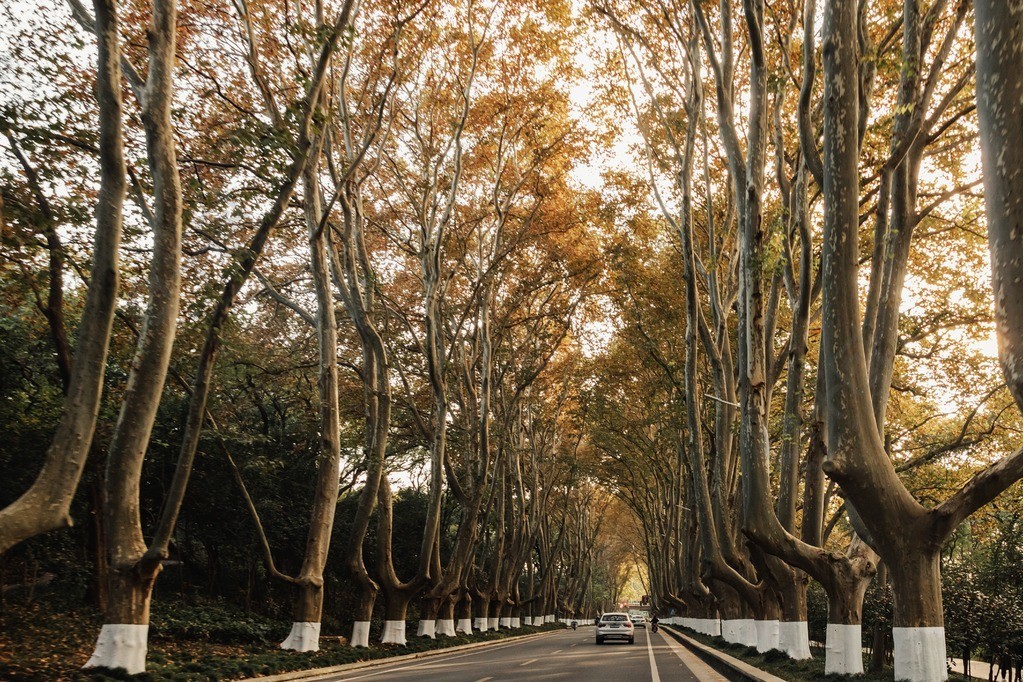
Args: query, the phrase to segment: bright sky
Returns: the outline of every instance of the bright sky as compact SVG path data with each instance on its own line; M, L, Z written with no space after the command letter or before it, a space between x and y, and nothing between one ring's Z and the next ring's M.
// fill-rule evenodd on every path
M8 103L29 93L56 92L50 79L30 69L12 68L13 39L26 27L38 27L40 36L47 35L41 28L52 19L47 13L38 11L38 6L21 0L5 3L0 15L6 20L0 22L0 59L5 65L4 74L0 79L5 91L0 99L1 103ZM598 71L602 53L614 46L614 39L608 31L592 27L580 37L576 57L576 65L583 73L582 79L571 87L571 99L573 112L584 126L601 126L600 118L588 114L594 107L601 76ZM572 176L584 188L598 189L602 188L602 174L610 170L637 169L642 160L636 158L635 150L642 141L631 118L620 122L621 132L609 148L596 149L593 158L573 169ZM608 312L606 319L588 321L579 334L584 352L589 356L600 352L615 329L615 315L609 304L603 306ZM92 44L84 36L76 35L68 43L50 48L64 52L71 50L77 59L93 61ZM908 278L902 309L906 313L912 313L919 304L918 294L924 290L924 283L912 273ZM994 359L996 355L994 329L982 340L969 339L970 343L987 358ZM965 398L962 394L953 392L940 381L933 381L932 388L941 395L940 402L952 405ZM927 161L922 174L923 184L929 184L938 179L937 173ZM964 167L978 169L980 162L976 150L964 159ZM66 4L58 2L52 5L54 12L67 13ZM989 273L984 269L976 274L987 284ZM744 108L743 93L739 93L737 108L741 112ZM950 296L950 304L956 304L960 295L954 291ZM0 153L9 157L7 150L0 141ZM966 337L966 332L954 330L951 334ZM577 13L582 13L581 0L575 4ZM645 209L654 212L658 209L653 203Z

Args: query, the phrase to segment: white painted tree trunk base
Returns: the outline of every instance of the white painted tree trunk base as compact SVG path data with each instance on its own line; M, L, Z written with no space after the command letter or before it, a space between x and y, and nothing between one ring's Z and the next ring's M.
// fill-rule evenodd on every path
M321 626L321 622L293 622L291 630L287 638L280 644L280 648L299 652L310 652L319 650L319 638Z
M828 623L826 634L826 649L825 674L859 675L864 673L862 650L861 625L841 624Z
M121 668L131 675L145 672L145 663L148 645L148 624L103 624L97 640L95 650L83 668L103 667L112 669Z
M757 647L757 631L755 619L740 619L740 643L748 646Z
M480 632L484 632L488 630L488 622L486 618L476 618L474 622L474 628Z
M491 630L495 630L499 629L499 618L487 618L487 629Z
M729 643L741 643L741 637L740 628L741 630L740 620L722 620L722 637Z
M425 637L435 639L436 621L434 620L425 620L421 619L418 624L417 633L417 637Z
M780 639L780 621L776 620L755 620L756 641L757 640L756 646L759 653L763 653L775 649L779 649Z
M506 628L511 627L511 617L501 617L498 623L499 627Z
M717 618L712 619L704 619L706 629L705 634L712 636L721 636L722 632L722 621Z
M521 621L519 617L512 617L511 620L510 627L515 628L517 629L521 627Z
M366 649L369 645L369 638L370 622L366 621L354 621L352 636L350 640L350 645L357 648L361 647Z
M944 627L893 627L894 679L898 682L902 681L915 682L934 682L948 679Z
M549 614L546 618L544 622L551 623L551 622L555 622L555 614Z
M381 638L381 644L395 644L404 645L407 643L406 638L406 624L404 620L385 620L384 627Z
M458 623L456 627L456 632L461 632L464 634L472 634L473 628L472 620L468 618L464 619L459 619Z
M805 660L811 658L807 621L788 622L782 621L779 627L779 649L785 652L794 660Z
M441 636L447 636L452 637L457 636L455 622L453 619L439 619L435 621L435 634Z

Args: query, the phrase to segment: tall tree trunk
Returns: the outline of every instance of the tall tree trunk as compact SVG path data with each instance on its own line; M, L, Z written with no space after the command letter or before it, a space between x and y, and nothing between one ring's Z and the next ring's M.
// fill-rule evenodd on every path
M95 0L97 52L96 96L99 113L100 186L97 197L91 273L62 414L38 475L30 488L17 499L0 511L0 555L25 539L71 525L70 507L88 455L97 420L119 285L119 249L121 240L123 207L127 184L122 139L121 54L117 9L115 0Z
M314 143L315 158L303 171L303 200L310 252L311 271L317 304L316 316L319 363L319 446L316 482L303 562L296 580L296 598L291 632L281 645L282 649L301 651L318 651L324 587L323 571L326 565L337 504L341 459L338 373L338 332L328 255L327 237L321 224L322 214L318 176L319 140Z
M145 670L150 598L154 581L161 568L160 558L148 555L142 531L139 504L142 467L167 374L176 331L180 294L182 203L171 114L177 14L174 0L154 0L149 38L149 66L142 112L150 170L153 180L154 208L152 217L153 249L149 282L149 300L124 397L107 456L105 479L106 500L105 529L109 544L107 579L109 598L95 652L84 667L122 667L132 674Z
M825 204L824 281L822 335L829 409L829 455L824 465L826 472L840 484L892 573L896 607L894 615L894 655L896 680L919 681L945 679L945 651L938 555L940 544L964 518L1020 478L1020 450L987 468L939 506L926 511L901 484L881 440L871 394L857 305L858 155L857 126L852 123L858 112L857 88L851 87L859 60L852 37L856 32L855 8L843 2L829 2L825 14Z
M977 57L977 82L976 89L993 287L1000 359L1007 384L1020 409L1022 405L1024 350L1022 346L1022 233L1024 217L1022 179L1022 74L1021 58L1022 46L1022 5L1020 1L975 0L975 29Z

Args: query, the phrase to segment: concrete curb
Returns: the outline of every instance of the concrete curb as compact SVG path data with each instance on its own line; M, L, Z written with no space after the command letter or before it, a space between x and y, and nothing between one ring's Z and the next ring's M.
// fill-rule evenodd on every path
M557 632L562 630L548 630L543 632L505 637L497 640L473 643L396 656L392 656L322 668L298 670L266 676L247 678L241 682L284 682L358 670L396 663L475 649L538 638Z
M716 649L703 644L691 638L679 631L669 626L663 626L659 628L664 630L674 638L706 661L711 659L728 668L743 679L755 682L786 682L783 679L766 672Z

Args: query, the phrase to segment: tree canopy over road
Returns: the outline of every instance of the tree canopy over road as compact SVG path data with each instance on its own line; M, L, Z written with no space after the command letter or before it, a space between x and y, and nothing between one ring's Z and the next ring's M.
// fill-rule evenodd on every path
M42 603L57 622L62 608L102 615L85 667L146 670L151 617L194 605L233 605L291 625L281 649L313 653L330 634L359 649L590 616L642 591L658 612L725 640L809 659L811 639L826 639L825 673L863 673L862 642L874 640L878 667L891 649L895 680L945 680L947 656L1020 652L1022 324L1022 14L1020 0L867 1L536 0L96 1L48 0L37 7L9 2L0 12L0 311L0 580L3 608L25 619Z

